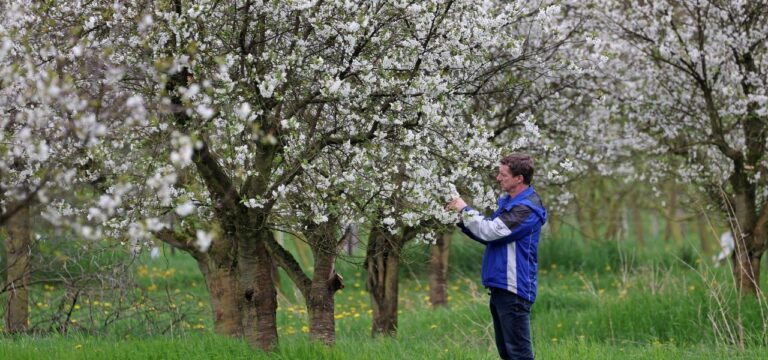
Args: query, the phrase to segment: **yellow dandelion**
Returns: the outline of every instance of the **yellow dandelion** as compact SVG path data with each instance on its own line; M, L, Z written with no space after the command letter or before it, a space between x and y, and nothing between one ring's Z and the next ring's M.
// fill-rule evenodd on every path
M301 331L304 333L308 333L309 331L309 330L308 326L302 326Z
M430 329L435 330L433 329L437 329L438 326L436 324L432 324L430 327Z
M627 293L627 289L622 289L619 294L619 298L622 299L624 299L626 297Z
M78 344L74 347L77 351L77 349L81 349L82 348L82 344Z

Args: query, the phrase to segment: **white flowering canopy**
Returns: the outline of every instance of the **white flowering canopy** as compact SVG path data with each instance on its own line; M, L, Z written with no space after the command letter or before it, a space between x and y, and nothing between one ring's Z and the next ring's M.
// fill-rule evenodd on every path
M119 67L104 58L105 43L110 31L104 28L76 26L85 20L77 8L66 4L50 7L36 2L16 1L0 4L0 129L0 215L4 221L21 205L37 202L47 203L63 189L71 189L74 184L94 181L98 173L92 168L93 150L110 134L109 127L112 122L122 117L123 109L117 84L121 77Z
M530 78L552 66L546 54L568 31L556 2L438 1L411 2L287 1L207 1L156 3L135 0L108 3L61 1L43 7L29 3L14 4L4 13L2 62L24 65L3 67L4 114L11 112L11 94L29 94L36 105L18 95L14 102L26 115L3 118L4 138L20 139L2 149L9 154L23 154L27 172L12 170L13 157L3 155L3 172L16 174L15 184L44 167L42 162L70 158L81 166L80 171L59 173L101 183L100 192L81 213L89 225L80 227L88 237L129 235L136 243L150 233L172 225L171 218L210 220L218 201L193 156L205 149L246 208L265 211L273 223L323 222L332 217L344 223L367 219L379 222L392 231L433 219L450 222L442 207L458 186L478 207L492 207L497 193L488 184L501 153L489 141L493 136L493 116L474 112L477 97L491 96L501 82L513 86L518 79ZM48 33L27 36L23 33L55 18L70 18L58 44ZM507 138L513 148L536 142L541 137L532 117L527 117L526 131ZM45 217L60 223L79 210L62 200L49 207ZM40 55L57 61L33 62L31 52ZM80 148L68 146L64 138L79 140ZM10 177L3 176L3 187L12 188ZM299 197L309 206L297 211ZM43 44L23 45L28 37ZM206 244L209 233L197 235Z

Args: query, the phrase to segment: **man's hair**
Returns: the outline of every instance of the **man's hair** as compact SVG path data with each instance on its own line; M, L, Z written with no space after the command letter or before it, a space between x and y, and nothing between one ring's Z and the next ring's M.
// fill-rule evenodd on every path
M513 176L522 175L526 185L530 185L534 172L534 162L530 155L522 153L515 153L506 156L501 159L500 163L509 167L510 172Z

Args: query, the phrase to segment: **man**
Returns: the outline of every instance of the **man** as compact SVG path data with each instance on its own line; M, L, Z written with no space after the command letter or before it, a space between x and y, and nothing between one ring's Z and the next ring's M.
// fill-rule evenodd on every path
M530 331L530 311L536 296L537 280L537 250L541 227L546 221L546 212L539 197L531 185L534 169L532 157L524 154L513 154L503 158L500 162L498 174L496 178L501 188L507 193L499 198L497 210L489 217L484 217L468 206L461 197L454 198L445 208L458 211L462 220L459 226L465 234L486 246L482 266L482 283L490 292L490 308L494 326L497 349L502 359L533 359L533 355Z

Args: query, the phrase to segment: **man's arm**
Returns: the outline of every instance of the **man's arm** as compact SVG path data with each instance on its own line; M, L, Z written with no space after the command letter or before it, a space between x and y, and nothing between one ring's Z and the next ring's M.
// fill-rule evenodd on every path
M460 221L457 225L462 231L465 234L471 239L476 241L484 245L488 245L488 241L486 241L478 237L474 234L465 226L463 222Z
M474 210L468 207L463 210L463 226L479 241L486 243L503 244L518 240L525 231L525 229L531 226L525 222L531 214L531 210L528 206L522 205L515 205L508 211L501 213L496 219L489 219L484 217Z

